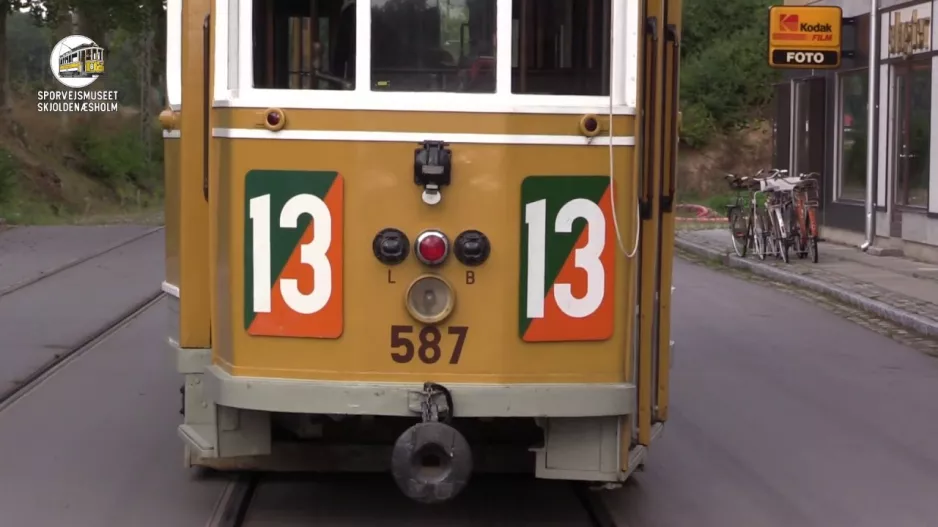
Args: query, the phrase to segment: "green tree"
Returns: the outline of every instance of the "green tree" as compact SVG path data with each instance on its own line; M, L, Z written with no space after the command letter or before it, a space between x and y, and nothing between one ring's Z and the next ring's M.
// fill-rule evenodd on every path
M10 86L9 79L9 53L7 31L7 23L11 13L29 7L28 0L0 0L0 119L6 122L6 114L9 107L9 102L8 95Z
M682 38L682 60L680 93L683 118L682 140L692 146L703 146L715 132L725 132L761 114L773 93L773 85L779 77L778 73L767 65L767 41L768 7L781 3L776 0L687 0L684 11L685 25Z

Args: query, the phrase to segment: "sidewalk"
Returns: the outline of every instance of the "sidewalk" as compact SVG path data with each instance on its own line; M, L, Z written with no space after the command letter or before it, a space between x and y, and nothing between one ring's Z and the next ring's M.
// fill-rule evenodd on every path
M733 251L728 228L722 228L677 231L675 243L679 249L716 261L730 267L745 269L762 276L829 295L841 301L928 336L938 337L938 267L900 257L871 256L853 247L821 242L819 248L819 260L817 264L791 256L791 263L785 264L772 255L762 261L751 255L740 259Z

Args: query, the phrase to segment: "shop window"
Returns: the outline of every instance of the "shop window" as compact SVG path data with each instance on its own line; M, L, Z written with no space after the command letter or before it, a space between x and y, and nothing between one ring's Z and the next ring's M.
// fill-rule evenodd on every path
M602 96L609 94L611 13L610 0L512 0L512 92L522 94Z
M868 70L862 70L840 74L839 79L839 136L838 200L865 200L866 190L867 141L868 127Z
M928 206L929 181L930 129L932 96L931 77L932 64L931 57L898 64L894 66L895 121L893 160L895 171L895 204L903 206L924 208Z
M310 0L306 2L297 2L285 0L255 0L253 5L254 63L254 84L256 88L278 89L353 90L355 85L355 3L347 0Z
M372 11L371 46L371 89L375 91L495 93L496 0L371 0Z

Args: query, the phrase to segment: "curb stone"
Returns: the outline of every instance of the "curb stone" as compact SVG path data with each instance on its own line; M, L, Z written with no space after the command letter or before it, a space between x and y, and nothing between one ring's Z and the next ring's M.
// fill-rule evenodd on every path
M831 296L853 306L930 337L938 337L938 322L909 312L816 279L739 257L735 255L686 240L675 238L675 246L690 253L719 263L727 267L747 270L755 274L785 283Z

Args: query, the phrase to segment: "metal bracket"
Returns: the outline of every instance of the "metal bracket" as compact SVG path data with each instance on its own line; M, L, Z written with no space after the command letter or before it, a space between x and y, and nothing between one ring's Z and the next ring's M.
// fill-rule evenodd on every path
M452 419L454 412L454 406L452 396L447 388L435 383L428 382L425 383L422 391L413 391L409 393L408 402L408 407L410 411L420 414L423 422L438 422L449 423Z

